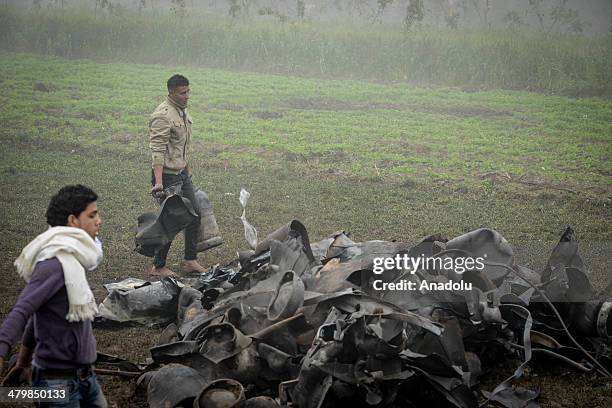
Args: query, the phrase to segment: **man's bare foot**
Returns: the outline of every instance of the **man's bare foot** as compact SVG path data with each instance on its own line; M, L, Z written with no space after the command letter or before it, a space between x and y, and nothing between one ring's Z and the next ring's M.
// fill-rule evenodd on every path
M183 263L182 267L185 272L190 273L194 272L199 273L204 273L208 271L209 270L205 268L196 260L184 260Z
M165 267L157 267L153 266L150 272L152 275L164 277L177 277L178 275L174 272L168 268L164 266Z

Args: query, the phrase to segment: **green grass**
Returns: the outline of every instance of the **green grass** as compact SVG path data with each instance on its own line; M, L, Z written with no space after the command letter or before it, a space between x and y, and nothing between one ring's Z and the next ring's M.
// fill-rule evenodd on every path
M488 88L520 89L579 95L612 95L612 43L609 36L591 37L575 34L546 35L541 33L510 31L438 31L423 29L406 33L398 26L328 24L294 21L283 22L243 20L236 21L204 15L175 16L171 14L154 14L94 15L91 11L74 9L60 10L19 11L0 6L0 43L3 50L34 52L73 58L91 58L101 61L113 61L187 65L213 68L245 70L313 77L366 79L376 81Z
M87 61L5 53L0 54L5 108L0 114L0 120L10 125L12 138L27 137L108 148L119 152L146 151L147 116L163 96L165 79L177 69L192 79L193 96L190 105L196 125L195 136L210 154L209 162L233 165L247 161L254 166L279 166L288 161L299 168L331 172L349 177L387 180L394 183L410 177L421 183L443 181L474 186L497 171L510 183L534 183L599 195L609 193L611 171L612 102L598 99L573 99L522 92L496 91L469 93L451 89L425 89L402 85L384 85L351 81L329 81L189 68L172 69L153 65L97 64ZM33 89L39 82L47 85L52 92L40 92Z

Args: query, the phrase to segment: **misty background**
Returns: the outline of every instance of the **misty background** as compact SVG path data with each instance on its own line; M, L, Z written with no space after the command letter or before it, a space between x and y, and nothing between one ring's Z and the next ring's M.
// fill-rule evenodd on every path
M0 49L5 51L28 52L72 58L87 58L105 62L150 63L251 71L300 76L410 83L419 85L454 86L482 89L496 88L535 91L576 96L612 96L612 0L328 0L0 0Z
M395 24L418 23L424 26L443 28L463 28L519 26L548 31L566 31L596 33L605 33L612 30L612 1L607 0L391 0L3 0L5 5L36 9L57 7L62 8L87 8L117 14L129 11L208 13L212 15L264 19L269 18L285 21L294 17L325 22L353 22L379 24Z

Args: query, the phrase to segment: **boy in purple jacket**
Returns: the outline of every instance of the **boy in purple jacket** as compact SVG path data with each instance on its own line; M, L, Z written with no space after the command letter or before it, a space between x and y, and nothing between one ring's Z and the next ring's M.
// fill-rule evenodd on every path
M107 403L92 368L96 358L96 343L92 329L92 321L97 311L95 300L86 278L86 272L95 269L102 260L102 250L97 235L101 222L96 201L98 197L91 189L81 185L63 187L50 201L46 215L50 228L27 245L15 262L18 274L28 283L0 328L0 374L4 367L4 360L13 345L21 338L21 345L16 366L8 373L5 383L20 383L32 376L33 387L62 388L67 391L68 401L40 403L44 407L107 407Z

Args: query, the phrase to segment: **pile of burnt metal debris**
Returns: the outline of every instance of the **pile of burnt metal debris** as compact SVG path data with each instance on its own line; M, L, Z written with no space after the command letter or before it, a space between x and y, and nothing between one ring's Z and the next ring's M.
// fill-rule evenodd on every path
M151 407L193 406L198 407L264 407L291 406L307 408L340 406L411 407L425 406L477 407L490 402L507 407L537 407L538 392L512 385L532 359L609 377L611 368L612 302L597 298L582 264L573 230L567 228L543 271L537 272L516 264L510 244L497 231L480 229L449 240L433 235L412 246L398 242L378 241L354 242L342 231L311 245L305 226L295 220L282 227L227 266L211 268L210 272L198 277L147 283L130 280L107 286L110 294L100 307L102 317L113 320L167 325L158 343L151 351L152 361L140 378ZM479 386L482 371L508 360L517 362L514 374L487 392ZM477 261L466 267L467 257ZM407 267L398 261L411 259ZM459 274L456 265L464 266Z

